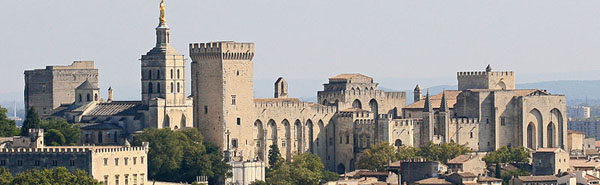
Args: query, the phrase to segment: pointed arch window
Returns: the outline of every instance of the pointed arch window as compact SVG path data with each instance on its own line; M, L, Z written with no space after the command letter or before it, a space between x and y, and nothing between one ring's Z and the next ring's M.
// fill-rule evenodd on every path
M177 73L177 79L180 79L180 70L178 68Z
M174 72L172 68L170 71L170 77L172 80L174 76Z
M152 72L150 69L148 72L148 79L152 79Z
M161 87L160 84L161 83L157 83L156 89L157 93L161 93L161 88L159 87Z
M157 73L156 77L157 75L157 78L155 79L160 79L161 78L160 74L160 70L157 70L156 74Z
M148 85L148 93L153 93L153 85L154 84L150 83Z
M177 86L177 93L180 93L180 84L178 81Z
M87 94L87 99L86 99L88 102L91 101L91 98L90 94Z
M171 82L171 88L170 86L171 92L172 93L174 93L174 84L175 83Z

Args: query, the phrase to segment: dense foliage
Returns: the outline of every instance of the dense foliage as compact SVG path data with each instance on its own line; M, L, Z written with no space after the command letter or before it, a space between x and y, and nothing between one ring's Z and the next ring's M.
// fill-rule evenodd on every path
M28 110L26 118L21 129L21 135L25 136L29 135L28 130L32 128L39 128L44 129L44 138L46 145L53 146L72 145L76 145L80 139L81 135L81 130L79 125L71 124L63 119L55 119L41 120L36 112L32 108Z
M39 127L45 130L44 139L46 144L51 146L68 145L76 145L80 139L81 135L81 128L77 125L68 123L65 119L51 119L47 120L41 120Z
M396 148L385 142L375 145L373 145L368 149L363 152L363 155L357 163L358 168L382 171L385 170L385 167L389 161L407 160L421 158L445 163L449 160L463 154L471 152L471 149L464 145L453 143L434 144L430 143L420 148L405 146L403 146Z
M189 129L182 131L173 131L169 129L155 129L149 128L139 135L134 137L133 145L140 145L144 142L150 142L150 149L148 155L148 170L150 179L161 181L178 182L185 182L192 183L196 178L196 176L207 176L209 179L209 184L217 184L227 177L231 176L230 170L231 166L224 162L221 151L214 145L209 143L205 143L201 134L197 129Z
M338 174L331 172L325 170L320 158L310 153L303 153L293 157L290 163L283 160L279 160L272 166L267 174L266 182L258 181L251 183L254 185L295 185L299 184L306 185L318 185L330 181L338 179Z
M36 185L43 184L78 185L100 185L103 184L94 179L84 171L78 170L73 173L69 172L65 167L59 167L54 169L33 170L29 170L19 174L13 179L11 181L10 185ZM4 178L8 176L4 174L8 171L6 170L0 170L0 178ZM4 183L7 182L6 179L0 179L0 183Z
M530 155L526 148L522 147L509 147L511 148L504 146L506 147L499 148L498 150L488 153L482 160L487 163L486 164L490 165L495 164L518 163L524 163L529 162L529 159Z
M16 122L13 120L9 120L6 114L7 114L7 109L0 107L0 137L9 137L17 135L19 135L20 130L19 129L16 125Z

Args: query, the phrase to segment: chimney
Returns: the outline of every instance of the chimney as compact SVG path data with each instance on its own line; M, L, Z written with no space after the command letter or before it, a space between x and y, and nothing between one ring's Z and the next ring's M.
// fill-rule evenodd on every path
M108 97L107 101L110 102L114 101L113 100L113 91L112 87L109 87L108 90Z

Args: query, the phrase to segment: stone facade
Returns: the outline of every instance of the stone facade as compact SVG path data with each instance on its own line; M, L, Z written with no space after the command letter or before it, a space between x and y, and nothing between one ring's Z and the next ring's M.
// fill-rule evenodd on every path
M533 153L532 162L532 168L533 166L532 173L534 175L554 175L559 174L562 172L566 172L569 167L569 161L570 157L568 152L562 149L558 148L540 148Z
M8 169L14 175L32 169L38 169L64 167L72 171L79 169L85 171L95 179L107 185L112 184L135 184L142 185L147 182L147 163L148 143L143 143L143 147L131 147L130 145L120 146L60 146L56 147L43 145L43 130L39 129L30 129L30 133L36 133L33 135L27 136L32 144L24 146L6 146L0 149L0 167Z
M94 61L74 61L71 65L65 66L48 66L44 69L27 70L24 72L25 78L24 100L26 110L34 108L38 115L47 115L54 109L63 104L69 104L75 102L75 88L82 84L84 81L88 81L96 86L98 82L98 70L94 68Z

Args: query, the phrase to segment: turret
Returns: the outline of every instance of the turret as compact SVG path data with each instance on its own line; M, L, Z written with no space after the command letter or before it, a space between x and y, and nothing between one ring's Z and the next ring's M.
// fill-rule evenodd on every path
M75 103L78 104L84 104L97 101L100 101L99 96L99 88L91 83L87 80L75 89Z
M288 96L288 85L284 78L283 77L279 77L276 81L274 85L274 98L287 98Z
M109 87L108 90L108 97L107 101L110 102L114 101L113 100L113 91L112 87Z
M488 66L486 68L486 72L489 72L487 73L492 72L492 69L490 63L489 65L488 63Z
M422 90L419 84L417 84L413 92L414 98L414 102L420 101L422 98Z

